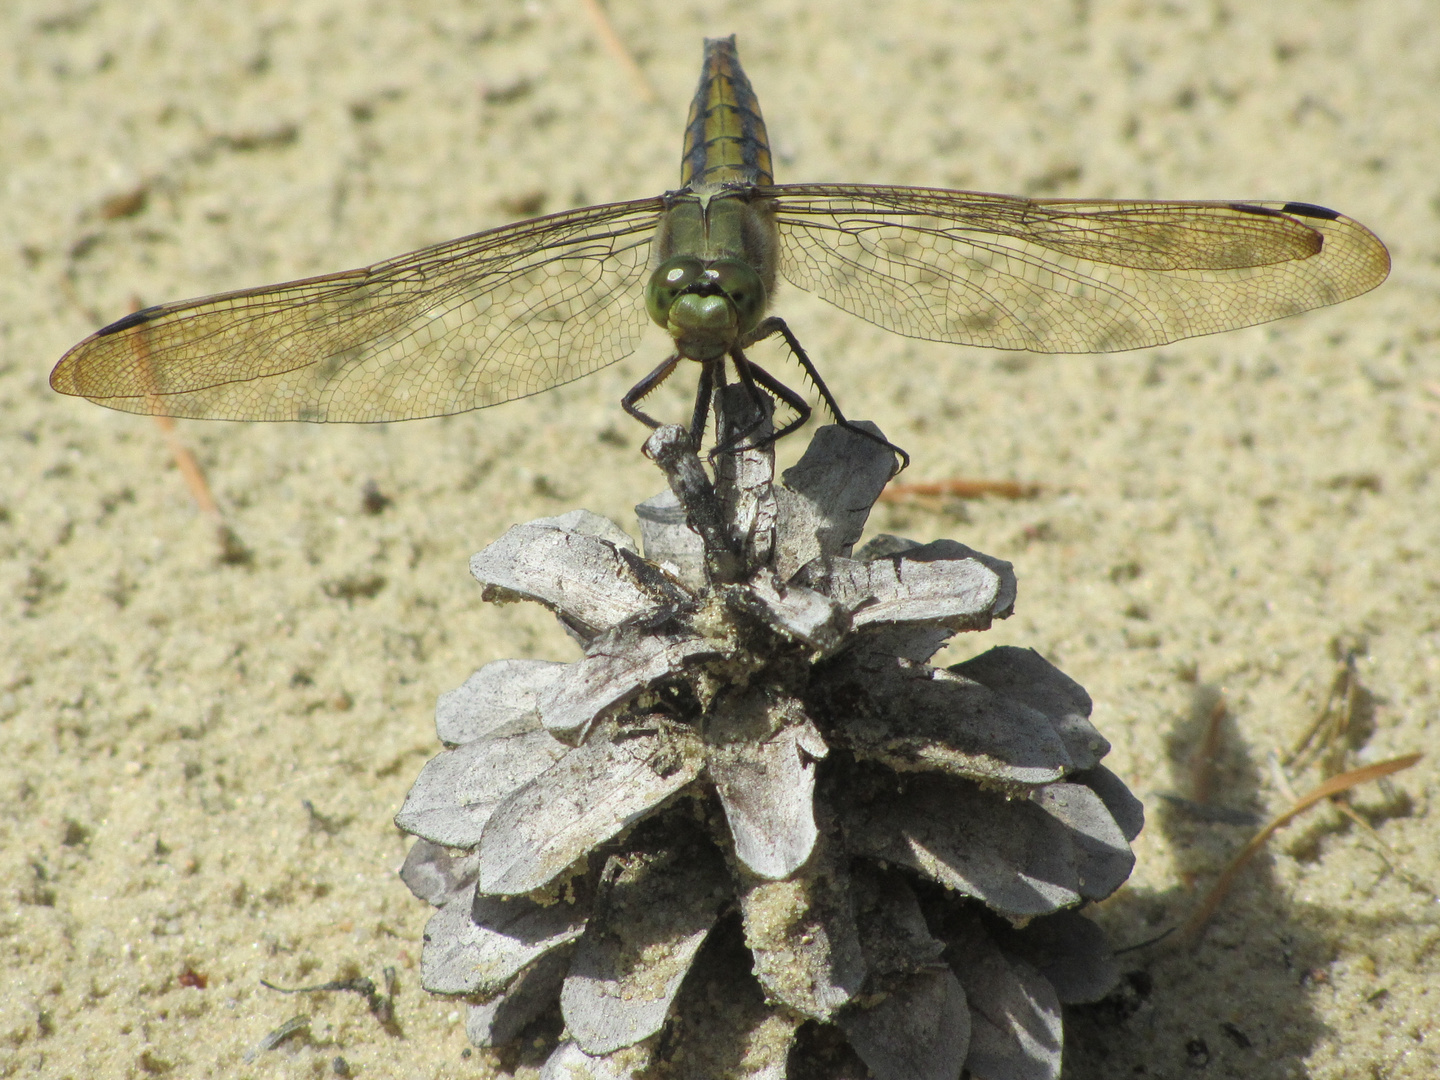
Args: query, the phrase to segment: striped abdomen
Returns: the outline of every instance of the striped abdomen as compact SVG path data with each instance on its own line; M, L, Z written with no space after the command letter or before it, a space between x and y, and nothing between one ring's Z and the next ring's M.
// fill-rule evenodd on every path
M770 186L774 182L767 134L758 101L740 65L734 35L721 39L706 39L702 76L688 116L682 160L681 186L713 185L739 182Z

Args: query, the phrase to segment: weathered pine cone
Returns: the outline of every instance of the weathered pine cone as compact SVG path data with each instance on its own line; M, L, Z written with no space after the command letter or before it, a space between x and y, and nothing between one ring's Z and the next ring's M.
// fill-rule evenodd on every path
M479 1046L503 1045L558 1004L564 1032L541 1072L544 1080L655 1078L879 1077L883 1080L1037 1080L1060 1075L1061 1004L1098 1000L1116 979L1104 933L1074 909L1110 894L1128 877L1143 811L1124 785L1099 763L1110 747L1091 724L1086 692L1033 651L1003 646L944 670L925 663L955 631L984 629L1014 606L1012 567L948 540L922 545L883 536L850 554L893 463L884 446L838 427L825 427L778 485L768 450L721 456L713 489L679 429L663 429L647 448L667 472L673 490L638 507L645 557L615 524L584 511L516 526L471 560L488 600L543 602L586 650L579 661L496 660L439 700L436 729L448 748L426 765L395 821L418 838L400 874L415 894L439 909L426 928L421 980L428 990L469 1000L468 1035Z

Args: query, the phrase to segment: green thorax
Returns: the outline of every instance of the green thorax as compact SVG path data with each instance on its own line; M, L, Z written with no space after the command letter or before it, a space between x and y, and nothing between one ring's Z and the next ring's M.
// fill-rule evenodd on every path
M705 363L721 359L760 325L776 283L778 245L774 201L758 193L755 185L772 185L770 154L757 100L740 66L734 38L706 39L704 67L686 131L681 189L670 193L653 242L653 270L646 289L646 306L653 320L672 335L679 355Z

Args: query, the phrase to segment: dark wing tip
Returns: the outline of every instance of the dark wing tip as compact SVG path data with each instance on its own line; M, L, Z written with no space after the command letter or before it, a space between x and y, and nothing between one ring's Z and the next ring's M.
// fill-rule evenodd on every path
M117 333L145 323L151 320L161 313L162 308L158 306L150 306L131 313L103 327L94 333L96 337L105 336Z
M1328 220L1337 220L1341 216L1338 212L1322 206L1300 202L1286 202L1282 208L1281 212L1290 215Z
M1231 209L1261 216L1287 216L1306 217L1327 220L1338 220L1342 215L1334 210L1314 204L1299 202L1286 202L1280 209L1245 203L1230 203Z

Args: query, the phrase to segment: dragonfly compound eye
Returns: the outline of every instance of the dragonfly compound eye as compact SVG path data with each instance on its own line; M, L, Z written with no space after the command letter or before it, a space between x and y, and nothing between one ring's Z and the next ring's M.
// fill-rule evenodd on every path
M694 256L676 256L660 264L652 274L647 285L645 294L647 310L653 320L662 327L666 327L670 309L676 298L701 279L705 273L704 263Z

